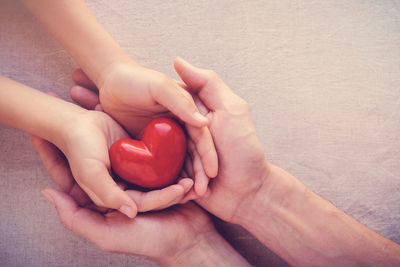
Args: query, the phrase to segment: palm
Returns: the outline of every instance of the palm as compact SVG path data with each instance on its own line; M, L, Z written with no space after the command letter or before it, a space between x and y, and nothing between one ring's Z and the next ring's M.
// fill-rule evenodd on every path
M106 169L107 174L109 167L108 148L114 141L127 136L126 132L108 116L102 112L92 111L88 111L68 126L70 130L67 144L65 144L66 149L62 152L53 145L44 140L37 137L31 136L32 141L41 156L45 166L52 175L58 179L55 180L62 191L73 195L80 205L87 206L95 206L90 199L96 200L98 205L104 206L97 195L90 189L92 184L106 183L110 187L116 187L116 184L111 179L99 180L99 176L87 177L93 175L97 171L101 172Z
M210 183L211 194L206 198L197 201L206 209L225 220L231 220L242 201L247 195L242 193L251 194L255 187L257 187L258 180L266 169L264 152L257 136L255 128L251 121L250 114L245 104L238 98L238 104L233 108L234 114L222 110L210 111L207 116L210 118L210 131L212 132L216 148L219 153L219 167L218 176Z
M117 140L123 138L128 137L128 134L114 121L104 113L96 111L87 111L87 113L74 122L70 127L68 142L69 142L69 149L66 154L67 158L70 159L70 163L74 174L74 165L75 161L81 163L82 168L88 168L92 165L91 161L97 164L102 164L109 167L108 147Z
M103 233L106 239L101 242L106 242L111 246L104 249L108 250L117 250L121 252L131 253L150 256L152 258L160 257L161 254L167 257L173 257L175 252L182 250L189 245L199 235L204 234L213 229L212 223L206 214L192 202L187 204L173 207L165 211L153 213L142 214L136 217L134 221L121 214L116 212L108 213L104 217L107 227ZM102 230L98 229L99 233Z
M250 198L264 181L262 176L266 171L267 165L261 143L256 135L256 131L251 119L249 108L246 102L234 93L230 89L215 72L195 67L179 58L174 61L176 71L188 88L195 95L195 102L202 113L207 116L210 122L209 126L219 157L219 168L218 175L210 184L210 192L207 197L195 201L212 213L225 220L232 221L240 208L246 206L245 200Z

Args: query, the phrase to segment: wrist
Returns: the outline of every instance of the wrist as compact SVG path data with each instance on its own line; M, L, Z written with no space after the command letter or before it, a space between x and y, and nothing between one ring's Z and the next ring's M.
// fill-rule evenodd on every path
M270 215L275 211L286 207L297 200L296 198L305 196L297 193L304 192L308 189L303 184L294 177L282 169L270 163L267 163L268 166L263 174L262 183L253 194L246 199L242 206L241 212L238 212L234 223L238 224L249 230L258 225L257 222L263 221L265 222ZM264 223L262 227L266 227Z
M254 189L247 191L246 196L240 196L240 200L236 208L236 212L229 222L235 224L243 225L249 220L256 219L258 215L257 212L259 209L260 205L265 206L267 205L266 196L270 195L266 192L272 187L274 172L274 166L268 162L265 158L262 170L264 170L255 178L250 180L255 181L251 187Z
M65 153L70 141L71 133L77 127L73 125L89 112L88 111L74 104L65 101L60 99L55 99L55 101L60 101L60 106L58 111L49 128L47 140L55 145Z
M218 266L248 266L248 265L244 258L233 249L215 230L210 231L197 237L196 239L192 239L192 243L176 254L174 256L159 262L163 267L175 266L211 266L209 267Z
M125 73L128 69L129 71L133 68L138 68L141 66L127 56L121 56L121 57L113 60L102 70L101 70L98 78L95 82L96 86L101 92L107 82L108 81L117 74L118 75L122 73Z
M0 115L1 113L0 123L19 129L47 140L53 143L59 147L64 138L65 134L68 130L68 125L75 120L78 115L86 111L78 106L60 99L56 98L17 82L11 80L4 77L0 77L0 83L5 89L0 91Z
M238 223L252 234L271 250L281 257L291 265L308 266L312 265L329 266L373 266L384 261L391 264L399 261L397 256L399 249L394 243L380 236L334 207L331 203L323 199L314 193L294 177L279 167L271 165L270 172L265 181L253 198L253 202L249 204L247 216L242 216L238 219Z

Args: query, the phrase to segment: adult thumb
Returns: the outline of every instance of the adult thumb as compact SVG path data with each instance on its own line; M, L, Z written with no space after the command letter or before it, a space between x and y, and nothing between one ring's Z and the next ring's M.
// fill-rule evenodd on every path
M190 92L194 94L198 94L203 103L207 106L206 107L212 110L219 109L225 109L227 105L226 104L235 100L237 97L227 85L223 81L217 73L212 70L208 69L204 69L196 67L179 57L174 60L174 66L177 73L185 84L188 85L186 89Z
M185 84L187 85L189 90L193 93L199 93L199 89L200 90L207 84L208 78L211 78L208 72L212 72L209 70L198 68L194 66L185 60L179 57L177 57L174 61L174 67L177 73Z

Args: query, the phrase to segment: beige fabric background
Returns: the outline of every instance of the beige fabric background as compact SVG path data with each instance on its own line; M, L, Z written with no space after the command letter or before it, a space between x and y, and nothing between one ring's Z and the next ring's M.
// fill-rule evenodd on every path
M173 57L179 55L198 65L216 70L235 91L250 103L255 123L269 160L287 169L313 190L332 202L341 209L384 236L400 243L400 1L352 1L340 0L312 1L213 0L145 1L99 1L89 0L89 5L100 21L132 57L145 66L165 72L175 77L172 66ZM102 252L93 245L61 227L53 207L40 195L40 189L55 185L44 169L26 134L10 128L0 127L0 266L156 266L151 262L129 255L120 255ZM70 75L76 64L32 16L14 0L0 0L0 74L14 79L43 91L56 91L69 101L68 91L72 84ZM261 245L242 229L218 222L220 230L250 262L257 266L285 266L285 264Z

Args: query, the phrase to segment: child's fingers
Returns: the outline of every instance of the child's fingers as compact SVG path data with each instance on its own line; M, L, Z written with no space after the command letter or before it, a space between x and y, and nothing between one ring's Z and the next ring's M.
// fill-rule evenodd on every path
M102 163L93 159L86 159L84 162L80 161L79 168L76 172L75 178L81 187L89 196L96 205L110 208L117 209L129 217L134 218L137 212L137 206L127 194L115 182L110 175L106 166Z
M100 102L99 100L99 96L94 92L84 87L78 85L74 85L70 90L70 93L71 99L77 103L79 105L85 108L93 111Z
M189 152L192 154L193 163L194 177L195 184L194 185L195 192L200 196L204 195L206 193L208 185L209 179L204 170L203 167L200 157L193 142L189 140L188 145Z
M172 81L167 83L159 86L155 86L151 88L151 93L155 101L165 107L169 110L175 115L183 121L189 124L197 127L201 127L207 125L208 119L200 114L190 94L186 90L182 89L179 85Z
M201 127L201 128L190 126L192 125L187 125L186 128L190 138L193 140L194 144L202 163L204 170L209 178L216 177L218 172L218 159L213 140L210 132L208 127Z
M134 200L138 208L138 212L144 212L148 211L161 209L177 204L192 187L194 182L188 178L186 179L182 179L179 184L175 184L159 190L155 190L147 192L143 192L132 190L126 191L129 196Z
M178 184L182 186L184 189L184 193L187 194L192 188L194 183L192 179L188 178L183 178L179 180Z
M77 84L84 87L97 91L97 87L91 79L84 73L82 69L78 68L72 74L72 80Z
M47 199L54 204L57 210L60 220L64 227L74 232L95 243L101 248L105 249L105 246L112 243L111 233L109 226L105 221L105 217L91 210L79 207L72 197L62 192L60 192L54 189L46 189L41 192Z
M194 200L199 198L199 196L196 192L194 188L193 188L180 200L179 204L184 204L191 200Z

